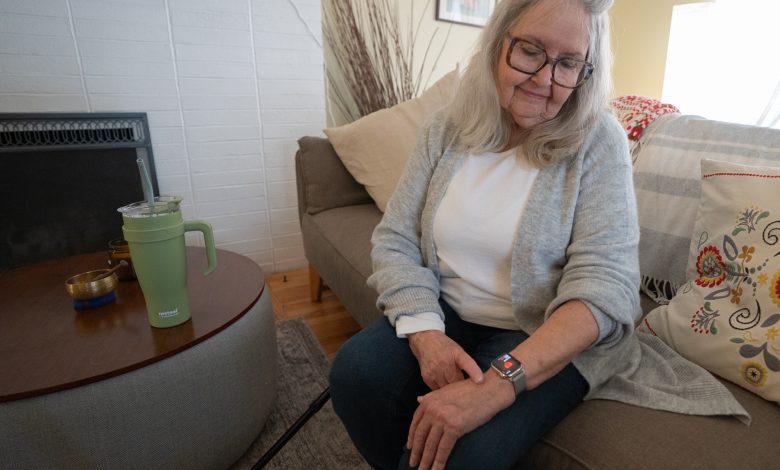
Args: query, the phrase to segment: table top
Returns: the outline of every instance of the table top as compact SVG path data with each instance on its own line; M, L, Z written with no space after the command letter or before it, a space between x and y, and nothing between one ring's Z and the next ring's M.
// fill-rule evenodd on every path
M73 300L65 290L65 280L76 274L105 267L107 263L107 252L101 252L53 260L0 273L0 402L40 395L82 385L125 373L168 357L201 342L223 330L242 316L256 303L264 289L264 274L257 264L244 256L224 250L217 250L218 265L215 271L204 277L202 272L206 265L205 249L199 247L188 247L188 295L191 311L191 320L172 328L158 329L149 325L143 296L138 281L119 281L116 301L94 309L74 310Z

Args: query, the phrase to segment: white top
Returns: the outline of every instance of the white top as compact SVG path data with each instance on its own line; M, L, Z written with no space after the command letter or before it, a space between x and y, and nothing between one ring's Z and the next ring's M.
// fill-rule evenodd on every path
M467 155L462 166L453 177L439 206L434 220L433 233L441 274L441 296L465 321L507 329L520 329L512 310L510 283L510 266L515 234L534 180L539 171L512 150L506 152L477 155ZM399 317L396 323L396 331L399 338L415 332L433 329L444 331L444 325L437 313L425 312L419 314Z

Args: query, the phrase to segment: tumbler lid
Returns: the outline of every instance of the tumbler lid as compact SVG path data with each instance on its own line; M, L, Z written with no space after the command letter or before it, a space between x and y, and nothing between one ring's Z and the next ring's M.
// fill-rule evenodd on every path
M147 201L140 201L116 209L122 213L124 217L133 218L137 218L154 217L171 214L179 211L182 198L175 196L156 196L152 205Z

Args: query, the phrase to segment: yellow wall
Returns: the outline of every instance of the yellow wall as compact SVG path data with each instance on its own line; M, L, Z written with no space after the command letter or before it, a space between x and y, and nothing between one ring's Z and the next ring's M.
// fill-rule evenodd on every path
M441 21L437 21L435 11L437 3L435 0L392 0L396 4L399 14L399 22L405 27L412 21L416 28L419 21L419 32L414 52L415 67L420 67L430 40L433 38L428 56L425 61L423 85L429 86L458 65L463 66L472 55L474 46L482 29L478 27L464 25Z
M634 94L660 99L662 90L673 5L702 2L699 0L616 0L610 12L612 26L614 61L613 75L615 96Z

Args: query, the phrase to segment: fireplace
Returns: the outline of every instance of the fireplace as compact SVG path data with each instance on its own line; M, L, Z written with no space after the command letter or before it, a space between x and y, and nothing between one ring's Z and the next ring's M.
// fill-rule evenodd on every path
M86 113L0 114L0 271L61 257L107 249L109 240L121 237L122 219L116 208L144 199L143 187L136 159L141 158L149 171L155 194L159 194L146 113Z

